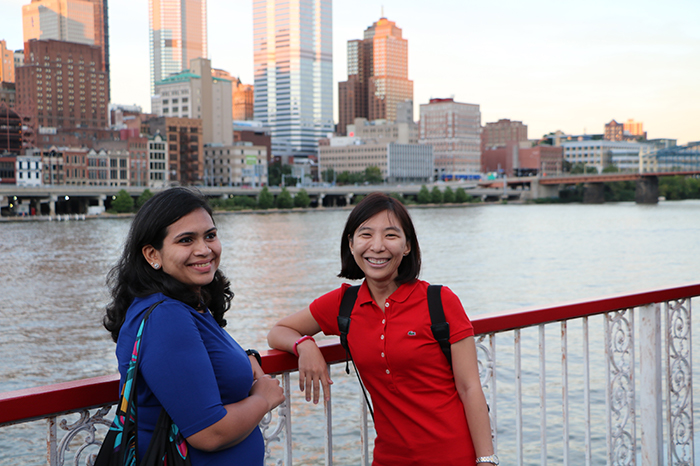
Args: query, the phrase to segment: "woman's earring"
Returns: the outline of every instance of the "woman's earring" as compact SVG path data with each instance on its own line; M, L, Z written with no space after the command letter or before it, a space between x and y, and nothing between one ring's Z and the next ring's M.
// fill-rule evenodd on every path
M159 263L156 263L152 264L152 265L155 270L158 270L160 268L160 264Z

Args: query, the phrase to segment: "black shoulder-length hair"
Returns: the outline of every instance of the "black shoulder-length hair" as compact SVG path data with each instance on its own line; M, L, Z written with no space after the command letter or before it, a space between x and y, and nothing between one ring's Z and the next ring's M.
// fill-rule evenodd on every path
M407 256L403 257L398 269L398 275L395 281L399 284L409 283L419 277L421 266L421 252L413 223L407 210L401 202L383 193L375 192L362 199L353 209L348 218L342 235L340 252L341 258L341 270L338 277L354 280L364 278L364 273L356 262L351 252L349 243L357 229L370 218L379 213L386 211L393 213L404 232L407 241L411 248Z
M116 342L127 311L134 298L147 296L159 292L171 298L176 299L194 308L200 308L202 303L208 307L218 324L223 327L227 324L224 315L229 308L233 293L230 289L230 282L218 269L211 284L201 287L199 294L169 275L161 269L156 270L148 264L142 252L143 246L150 245L157 250L161 249L170 225L197 209L203 209L212 217L212 211L205 197L196 188L174 187L161 192L149 199L140 209L133 219L121 258L108 274L107 281L112 300L106 308L103 324Z

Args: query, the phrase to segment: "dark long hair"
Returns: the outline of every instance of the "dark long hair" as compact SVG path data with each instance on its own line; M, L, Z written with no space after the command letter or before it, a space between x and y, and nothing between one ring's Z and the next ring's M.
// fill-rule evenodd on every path
M222 328L227 324L223 314L228 311L233 294L230 288L230 283L220 270L217 270L211 283L201 287L199 294L161 270L155 270L148 263L142 253L143 246L150 245L157 250L161 249L169 227L181 218L198 209L203 209L212 217L212 211L205 197L197 190L191 188L175 187L156 194L141 207L132 222L122 255L115 267L111 269L107 277L107 284L110 290L112 301L106 308L103 324L116 342L127 311L134 298L147 296L159 292L171 298L176 299L194 308L199 308L202 302L208 307L216 321Z
M351 252L349 242L358 228L365 222L376 214L386 211L392 212L399 222L408 243L411 247L407 256L403 257L398 269L398 275L395 281L399 284L409 283L419 277L421 266L421 254L414 226L408 212L401 202L383 193L375 192L362 199L353 209L348 218L342 235L340 252L341 258L341 271L337 276L354 280L364 278L364 273L357 264Z

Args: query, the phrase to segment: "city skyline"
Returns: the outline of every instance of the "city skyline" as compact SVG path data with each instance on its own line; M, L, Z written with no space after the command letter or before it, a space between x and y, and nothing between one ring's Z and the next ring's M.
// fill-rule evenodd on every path
M651 2L624 2L612 5L599 1L571 6L549 1L517 2L495 5L467 5L457 1L445 0L426 8L424 3L409 1L386 1L381 4L362 0L349 4L333 4L333 50L334 118L337 123L337 83L347 78L346 44L383 15L400 25L409 44L409 75L414 82L414 110L431 98L453 97L456 101L481 105L482 124L507 118L528 124L531 139L559 129L571 134L601 134L609 120L643 122L649 138L676 138L681 143L700 140L700 123L696 117L700 94L697 78L700 74L700 35L693 23L700 13L700 3L683 0L674 0L661 5ZM110 4L110 35L112 103L141 105L145 111L150 110L147 2L127 0ZM252 1L230 4L211 2L208 6L209 59L246 83L253 83ZM12 50L22 49L22 26L21 7L30 0L7 0L3 1L2 38Z

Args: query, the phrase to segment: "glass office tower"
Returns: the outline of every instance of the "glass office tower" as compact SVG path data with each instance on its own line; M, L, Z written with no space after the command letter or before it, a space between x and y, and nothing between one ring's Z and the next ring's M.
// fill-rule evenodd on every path
M155 83L171 75L189 68L191 60L197 58L207 58L207 29L206 0L149 0L149 31L150 53L150 93L154 95Z
M413 100L413 82L408 79L408 41L402 37L402 30L393 22L383 17L365 30L363 40L349 40L347 46L348 80L339 84L339 134L345 135L347 125L353 124L355 118L366 118L371 121L378 120L397 121L397 106Z
M332 48L332 0L253 0L254 38L254 118L270 128L272 139L272 155L286 157L285 163L289 162L288 156L307 156L316 154L318 140L334 130L333 113Z

